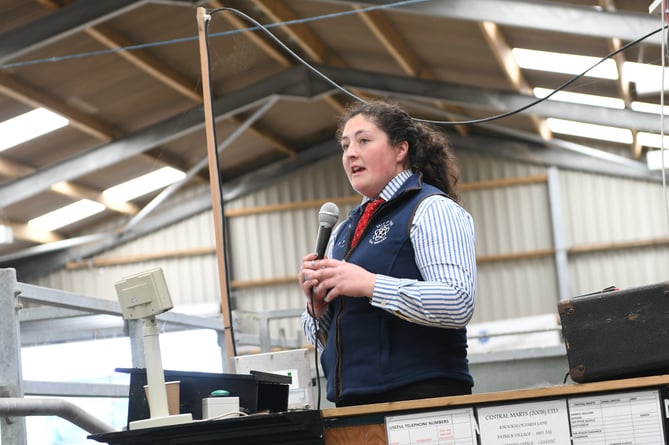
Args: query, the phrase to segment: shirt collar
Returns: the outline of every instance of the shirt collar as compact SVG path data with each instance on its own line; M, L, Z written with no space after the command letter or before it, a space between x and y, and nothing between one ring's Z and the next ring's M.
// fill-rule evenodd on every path
M401 172L392 179L391 179L378 196L386 201L390 200L405 182L411 177L413 173L411 170L408 169ZM363 197L361 204L362 206L373 198Z

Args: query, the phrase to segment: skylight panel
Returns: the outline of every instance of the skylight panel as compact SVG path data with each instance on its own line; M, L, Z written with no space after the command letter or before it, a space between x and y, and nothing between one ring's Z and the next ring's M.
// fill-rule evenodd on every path
M74 203L32 219L28 221L28 226L47 231L52 231L106 210L104 205L87 199L83 199Z
M579 122L552 118L548 118L547 123L550 129L555 133L575 136L592 139L601 140L625 144L631 144L633 140L632 132L628 129L600 125L590 124Z
M663 79L663 68L658 65L648 64L626 61L623 66L624 73L627 80L635 83L637 94L643 95L655 93L662 91L662 82L664 81L664 88L669 90L669 69L664 68L664 80Z
M597 106L618 109L625 109L625 104L622 99L604 96L593 95L563 91L559 91L549 98L549 100L553 100L581 104ZM554 90L543 88L534 88L534 95L538 98L542 98L547 96L553 92Z
M512 52L520 68L552 72L573 75L581 74L593 66L602 59L595 57L553 52L542 51L520 48L514 48ZM586 77L592 77L615 80L618 79L618 73L614 60L608 59L585 74Z
M664 142L661 135L652 133L642 132L637 133L637 140L639 144L646 147L655 148L669 148L669 136L664 136Z
M159 189L165 187L182 179L187 175L183 172L171 167L164 167L144 175L109 188L102 193L107 198L116 201L125 202Z
M51 132L68 125L69 121L65 118L44 108L38 108L0 123L0 151L4 150L30 140Z
M639 112L649 113L654 114L658 116L662 113L666 115L669 114L669 106L662 107L661 105L657 104L643 102L633 101L630 106L632 110Z
M646 154L646 158L647 166L649 170L660 170L669 168L669 150L649 150Z

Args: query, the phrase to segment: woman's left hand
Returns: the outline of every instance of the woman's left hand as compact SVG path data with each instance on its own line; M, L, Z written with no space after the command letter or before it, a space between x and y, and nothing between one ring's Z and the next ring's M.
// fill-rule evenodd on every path
M325 302L330 302L334 299L340 296L363 297L371 298L375 286L376 275L359 266L339 260L329 259L320 259L322 260L306 261L303 265L303 269L309 269L308 275L311 280L315 280L318 284L314 289L314 297L318 302L322 298Z

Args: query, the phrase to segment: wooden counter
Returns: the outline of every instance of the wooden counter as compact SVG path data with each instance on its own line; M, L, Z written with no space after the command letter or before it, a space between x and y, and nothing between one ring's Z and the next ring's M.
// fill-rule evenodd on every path
M325 444L330 445L368 444L381 445L387 444L384 417L391 414L395 415L449 408L476 407L488 404L517 403L535 400L557 398L579 395L592 395L649 388L669 388L669 375L647 377L626 379L591 383L562 385L556 386L448 397L366 405L350 407L326 409L321 411L324 424Z

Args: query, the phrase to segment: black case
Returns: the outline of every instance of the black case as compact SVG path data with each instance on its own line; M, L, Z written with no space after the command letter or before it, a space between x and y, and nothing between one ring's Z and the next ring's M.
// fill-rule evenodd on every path
M569 372L571 379L577 382L584 382L662 374L669 372L669 281L655 284L620 290L606 290L561 301L558 305L558 309L570 368Z

